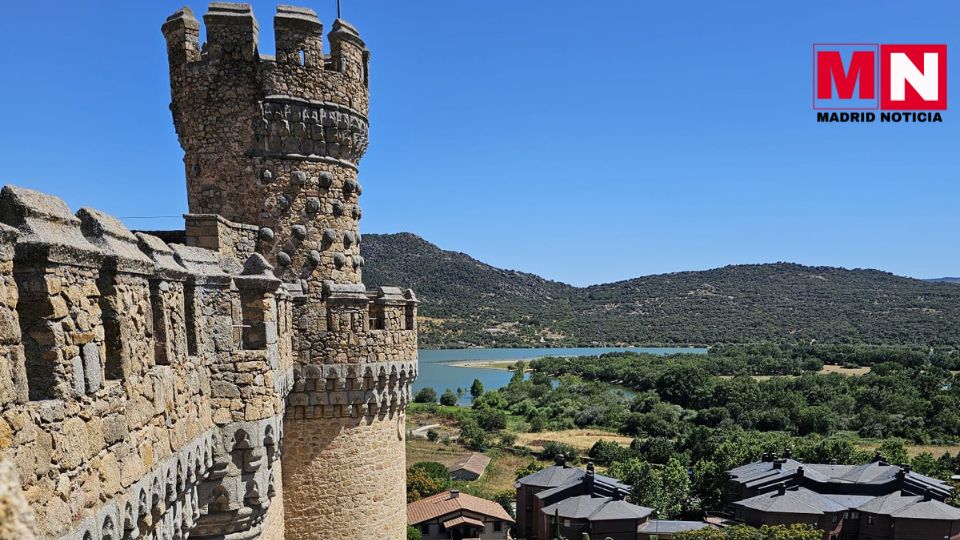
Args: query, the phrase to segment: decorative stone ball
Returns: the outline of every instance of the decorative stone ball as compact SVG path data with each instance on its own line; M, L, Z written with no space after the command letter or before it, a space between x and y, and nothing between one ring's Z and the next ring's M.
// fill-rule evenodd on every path
M334 177L332 173L325 171L319 174L318 182L320 187L325 188L329 188L332 184Z
M273 173L268 169L264 169L261 174L261 179L263 183L272 183L274 176L273 178Z
M320 199L316 197L308 197L306 201L306 212L314 214L320 212L320 205L321 207Z
M352 193L357 190L359 185L356 179L350 178L344 184L344 189L343 187L345 193Z
M263 227L259 229L259 236L261 240L266 241L270 241L274 240L275 236L274 232L271 228L267 227Z
M356 192L358 196L362 194L363 189L361 184L358 181L356 187Z
M333 210L333 214L338 217L343 215L344 211L344 207L342 202L337 200L333 202L332 206Z
M337 239L337 234L335 230L331 228L328 228L323 230L322 238L323 242L327 244L333 243Z
M292 226L292 233L295 238L299 240L304 240L307 234L307 230L305 226L300 224Z
M293 172L291 176L291 183L295 185L304 185L307 180L307 174L303 171L297 171Z
M362 267L364 263L363 257L359 255L354 255L352 258L352 264L354 269L356 269Z
M285 252L281 252L277 254L277 262L282 266L287 266L291 263L291 258L289 254Z
M311 250L308 257L309 261L312 266L316 266L320 264L321 260L321 254L316 250Z
M344 246L348 248L354 243L356 238L354 232L349 230L344 232L343 236L343 240Z
M353 218L353 219L358 220L362 217L362 211L359 206L354 206L351 213Z
M290 204L290 199L285 195L282 194L277 196L277 205L281 210L285 210L289 208Z
M336 253L334 256L334 263L338 269L343 267L346 263L346 256L341 253Z

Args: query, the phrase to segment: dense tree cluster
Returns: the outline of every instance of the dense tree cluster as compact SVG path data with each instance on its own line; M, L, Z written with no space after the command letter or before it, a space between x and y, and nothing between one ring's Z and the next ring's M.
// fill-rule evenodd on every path
M919 351L908 347L792 346L765 345L716 347L706 355L676 355L667 357L629 353L615 353L595 357L539 359L530 365L538 374L531 379L530 386L549 384L549 377L560 377L561 385L544 400L544 389L533 389L530 405L517 404L520 414L534 405L543 411L551 428L593 425L617 429L628 435L675 437L683 424L791 432L797 435L827 435L850 430L869 438L900 437L917 442L950 442L960 437L960 378L950 370L957 368L960 354L952 350ZM816 373L824 363L872 367L869 373L858 376ZM620 384L637 393L630 398L605 386L590 386L593 381ZM602 399L582 401L582 408L577 405L576 395L603 393ZM789 377L754 378L769 375L793 375ZM506 389L505 396L515 395ZM564 415L563 407L572 411Z
M445 251L413 234L364 235L365 281L369 286L397 284L414 288L421 300L420 343L424 346L542 346L544 340L554 346L620 344L704 344L764 341L866 343L960 344L960 286L899 277L882 271L803 266L786 263L730 266L707 271L664 274L582 288L547 280L535 275L495 268L461 253Z

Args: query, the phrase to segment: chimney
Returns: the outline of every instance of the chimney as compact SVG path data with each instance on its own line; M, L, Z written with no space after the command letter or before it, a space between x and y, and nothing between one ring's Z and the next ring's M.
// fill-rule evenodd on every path
M588 462L586 468L586 473L583 480L587 487L588 492L592 494L593 487L595 479L595 473L594 466L592 462Z
M923 496L923 500L924 502L932 500L932 493L930 489L926 489L924 492Z
M761 457L761 461L764 462L769 462L771 457L770 453L766 452L764 452Z
M883 456L881 455L879 451L875 452L872 462L880 462L883 460Z
M905 478L908 471L904 468L903 467L898 471L896 476L898 480L903 481Z
M792 457L792 449L789 447L787 447L784 452L784 458L789 459L793 458Z
M778 459L773 462L773 468L777 470L778 470L782 469L783 461L779 459Z
M798 479L803 479L804 477L804 468L805 467L802 466L798 467L796 472Z
M785 495L786 489L786 485L783 483L779 483L778 486L777 494L781 496Z
M459 497L460 493L460 491L455 489L451 489L453 490L450 490L450 499L454 499Z
M555 465L558 466L562 467L566 467L565 456L564 454L560 453L555 456Z

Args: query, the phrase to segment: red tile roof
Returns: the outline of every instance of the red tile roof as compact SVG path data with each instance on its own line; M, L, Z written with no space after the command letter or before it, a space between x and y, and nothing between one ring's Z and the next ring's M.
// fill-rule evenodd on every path
M408 524L413 525L459 511L465 510L513 523L514 521L501 505L495 502L459 492L455 497L451 491L446 491L433 496L409 503L407 507Z

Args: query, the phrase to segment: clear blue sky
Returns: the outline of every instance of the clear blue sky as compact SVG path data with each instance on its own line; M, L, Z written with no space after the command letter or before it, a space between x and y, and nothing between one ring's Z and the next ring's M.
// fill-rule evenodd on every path
M585 1L345 0L345 18L356 25L372 50L371 146L362 163L364 232L412 231L447 249L461 250L489 263L577 284L605 282L654 273L781 260L810 264L877 268L920 278L960 274L960 150L960 117L948 110L941 125L817 125L811 106L811 43L818 42L948 43L950 106L958 108L960 2L691 2ZM16 2L5 6L1 23L3 128L0 132L0 180L59 194L75 209L86 204L120 216L178 215L187 211L181 155L171 123L167 67L160 25L182 2ZM261 27L261 51L273 54L272 2L253 2ZM181 219L125 220L136 228L180 228ZM336 1L308 2L331 27ZM199 17L207 5L191 3Z

